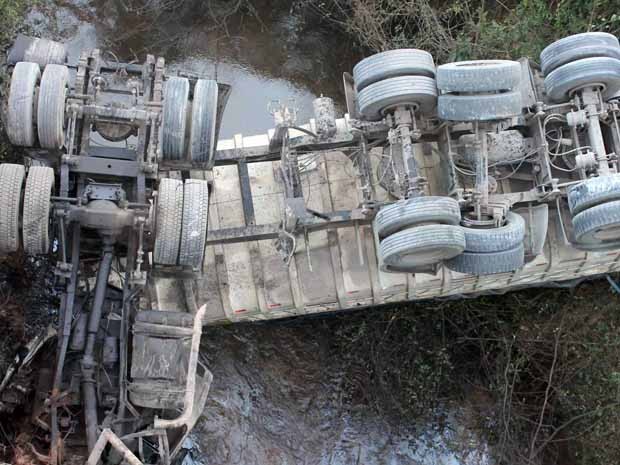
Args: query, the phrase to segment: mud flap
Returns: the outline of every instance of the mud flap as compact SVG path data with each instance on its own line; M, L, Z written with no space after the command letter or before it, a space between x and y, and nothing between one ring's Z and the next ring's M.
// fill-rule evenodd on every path
M532 261L534 258L542 253L547 234L549 218L548 204L542 204L538 205L531 205L513 210L525 219L525 235L524 242L526 263Z
M344 71L343 76L343 84L346 103L347 108L347 112L350 118L354 119L358 119L359 116L357 110L356 93L354 87L354 83L353 78L350 73Z

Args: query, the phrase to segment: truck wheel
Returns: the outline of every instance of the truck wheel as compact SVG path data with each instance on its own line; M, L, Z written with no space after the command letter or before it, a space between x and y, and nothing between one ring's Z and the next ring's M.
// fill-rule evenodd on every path
M435 264L447 259L454 257L463 252L465 245L465 237L460 227L451 225L425 225L411 228L395 233L380 242L380 253L384 263L391 271L400 272L412 271L422 266Z
M217 82L213 80L207 80L199 79L195 86L192 107L192 114L189 151L191 160L197 162L207 163L207 170L212 167L214 158L215 132L217 120L218 88Z
M160 180L159 184L156 209L156 214L155 241L153 253L154 263L165 265L176 265L179 253L179 249L181 230L181 224L183 208L183 184L180 180L165 178Z
M574 233L576 242L587 247L594 247L600 250L604 250L607 245L611 249L615 249L620 238L620 201L618 200L597 205L584 210L573 217L573 221Z
M593 206L613 200L620 200L620 174L613 174L611 175L591 178L568 188L568 204L572 215L576 215L582 211Z
M400 201L384 207L380 209L375 218L374 223L375 230L381 239L405 228L413 226L420 223L432 223L458 225L461 219L460 209L457 201L449 197L429 196L416 197Z
M508 272L514 271L523 267L524 263L524 246L521 244L514 248L502 251L485 253L483 252L465 252L445 262L446 266L453 271L474 275L484 275Z
M59 149L64 145L65 105L69 76L68 69L65 65L50 64L46 66L42 75L39 92L37 118L38 134L39 140L41 147L48 149Z
M353 74L356 90L360 91L369 85L382 80L402 76L425 76L431 78L435 77L436 70L432 55L426 51L415 49L397 49L375 54L358 62L353 69Z
M9 52L7 61L11 64L22 61L35 63L42 69L49 64L63 64L66 62L67 54L66 46L61 43L47 39L30 37L19 34Z
M419 112L427 115L433 113L437 100L437 91L434 78L421 76L402 76L383 80L367 86L358 93L358 105L360 114L370 121L380 120L383 116L382 112L388 108L398 105L411 105L416 106Z
M49 167L38 166L29 168L24 195L23 217L22 230L24 250L27 254L36 255L48 253L50 244L49 233L51 200L50 198L53 192L54 182L54 170Z
M554 42L543 50L540 55L541 70L545 76L559 67L571 62L585 58L600 57L606 57L620 59L620 44L617 38L612 34L601 32L587 32L566 37Z
M620 60L614 58L602 57L595 57L591 58L586 58L571 62L559 67L547 75L544 81L544 86L547 94L550 99L557 102L567 101L570 97L570 92L577 88L589 85L604 85L605 89L602 93L604 99L610 98L620 90Z
M164 92L162 134L162 155L164 160L183 160L185 152L185 138L189 90L189 82L187 78L173 77L166 81Z
M193 268L200 268L202 264L204 253L207 231L209 198L208 185L207 181L196 179L186 179L184 186L184 192L181 237L179 257L179 264L189 266Z
M36 88L40 80L41 76L40 70L38 65L34 63L24 62L18 62L15 67L12 74L8 102L7 126L6 129L10 142L14 145L19 146L32 147L35 143L34 115Z
M480 121L499 120L513 117L521 114L521 95L519 91L513 91L495 94L465 95L444 94L438 97L438 116L442 119L450 121Z
M19 217L22 194L22 188L25 170L24 166L15 164L0 164L0 252L7 253L16 252L19 248L20 243L19 230Z
M513 90L519 88L521 77L521 67L518 62L506 60L479 60L475 61L466 61L450 63L442 65L437 68L437 88L443 92L489 92Z
M513 249L523 243L525 232L525 220L519 214L509 211L506 215L506 221L504 225L498 228L482 229L478 229L466 227L462 227L465 237L466 243L465 252L481 252L486 253L504 251L509 249Z

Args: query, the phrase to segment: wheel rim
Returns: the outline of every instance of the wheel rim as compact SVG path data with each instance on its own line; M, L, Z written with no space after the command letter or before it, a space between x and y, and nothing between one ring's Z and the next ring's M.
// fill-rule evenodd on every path
M612 241L618 241L620 238L620 224L616 223L617 224L612 224L603 226L592 231L580 237L580 242L587 244L594 244L598 243L603 244L608 243Z
M385 258L386 264L392 267L402 269L412 269L435 264L458 255L461 251L458 247L438 246L415 250Z

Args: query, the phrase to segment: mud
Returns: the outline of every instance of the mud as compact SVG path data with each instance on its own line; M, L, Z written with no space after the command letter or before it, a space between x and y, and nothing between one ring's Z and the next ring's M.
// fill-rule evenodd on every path
M51 323L55 321L58 311L58 300L54 297L52 269L47 260L26 258L20 255L13 255L5 258L0 258L0 334L2 334L2 344L0 348L0 374L4 375L5 371L16 355L25 344L41 332Z
M408 416L389 413L388 401L370 395L367 399L361 399L345 378L350 377L347 354L343 353L339 339L344 331L361 329L363 318L347 316L328 319L301 320L221 328L209 328L204 336L202 351L214 376L214 382L204 414L192 436L198 448L192 454L201 464L298 464L337 465L360 464L374 465L427 464L484 464L489 462L486 448L471 430L464 426L467 421L466 401L457 406L445 403L426 415L424 423Z

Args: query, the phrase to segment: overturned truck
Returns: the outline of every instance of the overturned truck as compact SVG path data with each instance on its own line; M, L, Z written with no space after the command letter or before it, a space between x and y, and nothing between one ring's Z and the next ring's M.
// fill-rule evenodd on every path
M296 109L279 101L271 105L275 128L265 134L218 141L219 126L230 88L207 77L167 72L163 58L148 56L143 64L126 64L96 49L83 52L77 63L68 63L62 44L20 36L9 56L11 78L5 117L8 136L15 146L27 147L26 165L0 164L0 251L54 255L62 302L56 336L31 347L56 346L21 360L0 385L1 408L10 411L12 376L40 359L39 380L23 392L35 391L27 427L33 453L50 463L81 462L170 464L181 459L184 441L204 408L212 376L198 354L204 324L277 318L377 305L392 302L494 292L585 277L620 270L620 122L620 44L607 33L586 33L560 39L543 50L539 65L526 59L458 62L436 66L430 53L414 49L391 50L364 59L343 77L347 114L338 118L332 100L323 96L314 102L314 119L298 124Z

